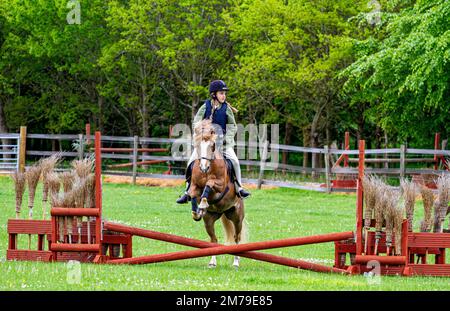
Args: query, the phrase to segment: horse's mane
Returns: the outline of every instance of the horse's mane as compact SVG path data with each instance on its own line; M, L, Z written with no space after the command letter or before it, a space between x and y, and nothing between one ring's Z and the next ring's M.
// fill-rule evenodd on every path
M208 141L210 140L215 142L216 138L216 136L214 128L212 125L212 120L208 119L203 119L203 120L197 123L194 128L194 146L198 146L202 140Z

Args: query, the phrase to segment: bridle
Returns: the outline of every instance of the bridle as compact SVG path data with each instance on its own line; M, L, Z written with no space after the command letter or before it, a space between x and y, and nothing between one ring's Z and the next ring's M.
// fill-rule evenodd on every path
M213 152L213 158L200 157L200 159L202 159L210 161L215 160L215 156Z
M216 159L215 154L215 143L217 142L211 142L213 143L212 154L212 158L209 158L201 156L200 159L211 161ZM203 135L203 130L206 129L202 127L202 137ZM212 114L211 115L212 117Z

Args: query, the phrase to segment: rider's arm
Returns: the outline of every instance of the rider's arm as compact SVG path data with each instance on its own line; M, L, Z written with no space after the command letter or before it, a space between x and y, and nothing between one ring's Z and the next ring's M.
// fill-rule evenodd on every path
M227 148L233 148L234 146L234 137L237 131L237 125L234 116L233 112L230 106L228 106L226 111L227 117L227 126L225 138Z

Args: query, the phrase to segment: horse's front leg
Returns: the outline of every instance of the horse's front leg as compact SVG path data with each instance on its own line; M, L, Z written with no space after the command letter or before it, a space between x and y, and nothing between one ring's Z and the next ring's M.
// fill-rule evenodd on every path
M206 209L209 207L208 200L211 190L212 191L216 184L214 179L212 179L207 182L203 192L200 198L199 213L203 214L202 215L202 216L206 213Z
M196 221L197 221L201 220L202 216L200 212L199 214L198 199L198 198L200 195L199 189L194 185L192 185L190 190L189 193L190 198L191 196L191 200L192 218Z
M208 197L212 189L209 185L205 186L204 190L200 198L200 202L199 209L204 211L205 213L206 211L206 210L209 206L208 201Z

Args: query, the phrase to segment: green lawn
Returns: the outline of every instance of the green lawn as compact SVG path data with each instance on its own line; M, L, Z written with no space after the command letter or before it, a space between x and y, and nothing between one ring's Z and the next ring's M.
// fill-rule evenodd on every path
M7 218L14 218L15 210L13 183L9 177L0 176L0 250L0 290L216 290L286 290L290 291L307 290L450 290L449 278L417 277L381 277L377 285L363 276L346 276L311 272L242 258L240 268L236 271L232 266L233 257L228 255L219 256L217 269L207 269L208 258L201 258L163 263L133 266L123 266L81 264L81 280L77 285L67 281L71 271L66 263L10 262L6 261L7 236L6 229ZM257 241L353 230L355 225L355 195L329 195L321 193L289 189L274 189L270 190L253 190L253 196L245 201L250 241ZM208 237L201 222L194 222L191 218L189 205L176 205L175 200L181 192L181 188L162 188L112 184L103 184L103 206L105 219L143 228L206 240ZM267 252L288 257L313 261L332 266L334 256L334 246L332 242L318 245L303 246L271 250ZM169 252L191 248L135 237L133 241L134 256ZM36 219L41 218L41 188L39 186L34 215ZM220 221L215 224L220 240L223 236ZM20 246L25 248L28 240L26 236L20 241ZM421 216L418 210L415 223L419 222ZM422 206L420 201L417 209L421 210ZM27 215L26 207L22 214Z

